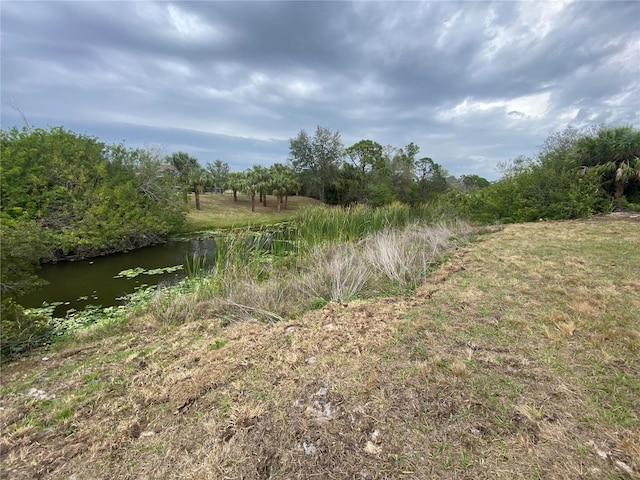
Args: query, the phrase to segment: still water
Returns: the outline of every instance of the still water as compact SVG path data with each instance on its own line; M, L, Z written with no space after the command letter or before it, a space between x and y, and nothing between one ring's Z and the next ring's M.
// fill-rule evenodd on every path
M46 264L36 273L49 284L18 299L18 303L29 308L42 306L43 303L64 302L55 311L55 316L64 316L68 309L82 310L86 305L100 305L104 307L121 304L121 298L143 285L171 284L185 277L184 268L171 273L151 275L140 274L134 278L115 278L122 271L139 267L148 270L163 268L184 264L186 258L195 255L207 258L207 266L214 266L216 248L214 239L193 239L184 241L171 241L163 244L111 255L72 262L61 262L54 264Z

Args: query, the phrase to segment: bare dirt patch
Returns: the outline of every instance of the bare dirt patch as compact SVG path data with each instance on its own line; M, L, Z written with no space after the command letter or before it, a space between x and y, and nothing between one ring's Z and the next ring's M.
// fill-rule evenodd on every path
M3 365L0 407L2 478L242 478L246 479L311 478L506 478L637 478L640 471L640 332L638 321L637 281L640 270L640 222L586 221L513 225L457 250L412 296L331 304L295 320L269 325L246 323L224 326L218 319L204 319L173 327L155 327L146 319L135 319L120 334Z

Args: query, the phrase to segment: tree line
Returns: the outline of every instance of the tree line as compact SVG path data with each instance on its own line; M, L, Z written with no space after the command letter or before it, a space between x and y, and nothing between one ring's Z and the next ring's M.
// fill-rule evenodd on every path
M228 164L219 159L202 166L196 158L182 151L168 155L156 148L132 149L121 145L108 145L91 136L76 134L62 128L0 130L1 151L0 180L0 224L2 228L2 294L7 295L28 282L11 280L24 268L25 259L49 261L67 258L79 258L141 247L161 241L170 232L182 229L186 218L188 192L194 192L196 208L200 208L199 196L202 191L232 192L235 201L239 191L251 197L252 211L258 202L266 206L267 195L275 195L279 206L287 207L287 197L299 193L336 205L367 204L375 207L395 202L411 204L429 203L450 213L483 222L508 222L579 217L620 208L634 208L640 201L640 131L632 126L600 127L583 130L569 129L551 135L534 158L519 157L501 165L502 177L493 183L477 175L453 176L432 158L419 155L420 147L413 143L399 148L363 139L346 148L338 131L318 126L312 136L303 130L289 140L289 155L285 164L278 163L268 168L258 164L242 172L231 172Z
M312 136L302 129L296 137L289 140L289 165L300 176L303 193L327 203L342 205L367 204L375 207L396 202L401 202L413 205L431 201L448 190L454 189L466 192L487 187L490 182L477 175L464 175L459 178L454 177L442 166L429 157L419 157L420 147L413 142L403 147L384 146L371 139L363 139L348 147L343 146L339 132L318 126Z
M301 192L327 203L342 205L364 203L375 207L395 202L413 205L427 203L450 214L481 222L512 222L574 218L621 209L640 210L640 130L632 126L601 126L578 129L570 127L548 137L539 151L532 157L521 156L499 165L502 177L493 183L475 174L463 175L457 178L430 157L419 155L420 147L412 142L403 147L384 146L370 139L363 139L345 149L339 132L318 126L313 136L302 130L289 142L288 166L299 175Z
M293 138L289 139L289 154L286 164L278 163L268 168L258 164L242 172L230 172L229 165L219 159L202 167L196 158L184 152L176 152L167 159L174 168L183 185L195 194L195 209L200 209L199 195L203 192L213 190L221 193L230 189L236 201L238 191L252 197L252 211L257 202L266 205L266 195L276 195L278 204L286 203L287 195L300 194L316 198L325 203L345 206L353 204L367 204L374 207L396 202L416 204L431 200L450 189L455 189L466 192L478 190L487 186L491 183L478 175L464 175L457 179L430 157L417 158L421 148L412 142L404 147L384 146L370 139L364 139L348 147L343 146L339 132L319 125L312 137L303 129Z

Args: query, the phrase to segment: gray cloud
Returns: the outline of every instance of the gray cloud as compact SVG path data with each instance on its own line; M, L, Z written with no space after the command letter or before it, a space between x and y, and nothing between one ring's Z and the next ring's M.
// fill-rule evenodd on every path
M303 128L312 131L317 124L339 130L347 146L365 137L399 147L415 141L426 154L456 175L474 173L496 179L495 164L521 154L532 155L548 135L569 125L580 126L595 123L640 125L640 5L636 2L202 2L22 2L2 1L2 127L22 124L19 114L7 105L9 98L19 104L31 123L38 126L59 125L112 142L124 141L133 146L163 144L169 152L181 149L196 155L203 164L220 157L238 171L257 163L268 164L287 159L289 139Z

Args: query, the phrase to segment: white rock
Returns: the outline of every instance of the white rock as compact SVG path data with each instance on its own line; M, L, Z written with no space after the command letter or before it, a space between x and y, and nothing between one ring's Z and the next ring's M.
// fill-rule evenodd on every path
M308 444L305 442L303 442L302 446L303 452L304 450L305 455L315 455L317 452L317 448L312 444Z
M27 392L26 396L32 398L34 398L38 400L47 400L56 398L56 394L47 394L45 391L34 388L32 388Z
M364 449L365 452L372 455L377 455L381 453L382 452L382 448L376 445L372 442L368 441Z
M315 396L321 396L319 397L326 396L328 392L328 387L326 386L322 386L315 394Z

